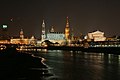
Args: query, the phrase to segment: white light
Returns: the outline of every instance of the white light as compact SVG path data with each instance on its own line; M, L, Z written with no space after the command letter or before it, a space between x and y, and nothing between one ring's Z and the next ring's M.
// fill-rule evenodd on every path
M3 25L3 28L7 28L7 25Z

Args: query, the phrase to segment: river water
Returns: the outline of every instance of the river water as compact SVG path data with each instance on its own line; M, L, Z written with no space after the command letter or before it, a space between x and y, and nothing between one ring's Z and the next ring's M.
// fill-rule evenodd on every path
M48 66L49 66L51 73L55 74L54 78L55 76L57 79L58 80L120 80L120 55L117 55L105 53L95 53L79 52L81 51L75 52L68 51L54 50L50 50L46 51L42 51L35 53L35 55L45 58L45 62L44 63Z

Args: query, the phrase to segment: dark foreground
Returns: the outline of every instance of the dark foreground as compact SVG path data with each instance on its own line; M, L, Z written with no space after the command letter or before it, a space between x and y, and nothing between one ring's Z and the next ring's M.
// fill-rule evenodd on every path
M5 50L0 51L0 80L44 80L45 77L53 76L54 75L48 72L48 68L41 62L42 59L41 58L32 56L32 54L23 53L19 52L17 52L15 48L8 48Z

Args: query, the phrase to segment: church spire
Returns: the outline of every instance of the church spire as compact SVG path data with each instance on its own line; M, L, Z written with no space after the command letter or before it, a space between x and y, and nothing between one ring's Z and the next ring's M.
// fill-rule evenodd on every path
M24 39L24 36L23 29L21 29L20 34L20 39Z
M43 19L42 28L42 32L41 39L42 41L45 40L46 36L45 35L45 23Z
M67 16L67 20L65 30L65 36L66 40L69 40L70 36L70 31L68 18Z
M54 28L53 25L50 32L54 32Z
M46 24L44 22L44 19L42 24Z
M67 20L66 27L69 27L69 24L68 17L67 15Z

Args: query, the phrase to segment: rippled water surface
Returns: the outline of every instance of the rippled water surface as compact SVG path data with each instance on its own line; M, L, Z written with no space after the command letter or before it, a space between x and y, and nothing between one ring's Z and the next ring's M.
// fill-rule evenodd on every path
M37 53L35 53L35 55L40 56L44 58L45 58L45 62L49 67L51 72L55 74L55 75L58 79L59 80L120 80L120 55L109 54L101 53L94 53L78 52L64 51L54 50L50 51L51 50L44 52L45 51L41 51Z

